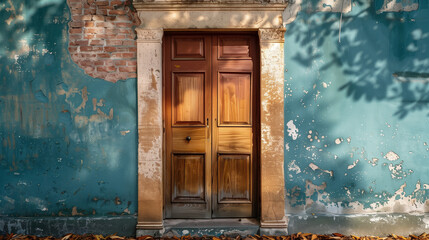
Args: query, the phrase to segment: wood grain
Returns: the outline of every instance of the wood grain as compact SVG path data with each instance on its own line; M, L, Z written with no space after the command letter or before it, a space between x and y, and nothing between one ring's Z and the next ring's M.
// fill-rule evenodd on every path
M204 154L189 155L185 154L173 154L172 165L174 170L172 183L173 187L172 202L205 202L205 196L204 161Z

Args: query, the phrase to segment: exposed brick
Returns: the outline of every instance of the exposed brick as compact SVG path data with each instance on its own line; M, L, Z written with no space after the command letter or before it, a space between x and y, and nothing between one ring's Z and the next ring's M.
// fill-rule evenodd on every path
M106 45L110 45L115 46L124 44L122 42L122 40L106 40Z
M121 16L116 16L115 22L116 21L122 21L129 22L131 21L129 17L126 15L119 15Z
M114 63L115 66L126 66L126 62L128 61L122 60L115 60Z
M84 33L104 33L104 28L97 28L93 27L95 28L88 28L84 29Z
M88 15L92 15L96 14L96 9L85 9L84 12L84 14Z
M68 47L69 52L76 52L77 51L77 47L71 46Z
M75 42L77 43L75 44L82 46L87 46L89 41L87 40L79 40Z
M137 65L137 61L133 61L127 60L126 62L127 66L136 66Z
M96 57L101 58L109 58L111 55L107 53L100 53L96 55L98 56Z
M130 40L124 40L122 45L127 46L135 46L136 45L136 41Z
M92 51L93 49L93 47L91 46L80 46L79 49L80 47L80 51Z
M106 16L106 21L114 21L117 17L118 16Z
M66 0L70 8L72 21L69 24L69 45L68 49L73 61L77 63L87 74L93 77L115 82L121 79L136 78L137 65L136 58L136 33L132 27L139 24L137 14L130 9L126 0Z
M119 30L118 28L118 33L129 34L133 33L133 31L129 29L124 28L120 28Z
M128 73L127 76L127 78L137 78L137 74L135 73Z
M95 26L95 22L91 21L86 21L85 23L85 27L94 27Z
M97 36L95 35L91 35L88 34L84 35L84 38L87 39L93 39Z
M83 15L81 20L88 21L88 20L92 20L92 15Z
M92 45L104 45L104 40L91 40L89 44Z
M82 39L82 34L70 34L69 37L70 40L73 40Z
M104 6L109 5L109 1L96 1L95 4L99 6Z
M137 70L135 66L128 66L126 67L119 67L119 72L127 72L129 73L136 72L136 70Z
M69 31L70 34L77 33L82 33L82 29L80 28L70 28Z
M104 51L109 52L113 52L117 50L117 48L116 47L106 46L108 47L104 47Z
M97 67L97 71L102 72L109 72L116 71L116 67L114 66L103 66L101 67Z
M103 16L107 15L107 9L97 9L96 12L97 15L103 15Z
M110 15L124 15L127 13L123 10L109 10L108 13Z
M124 58L135 58L136 57L136 53L121 53L121 56Z
M123 5L124 3L124 2L116 0L114 0L110 2L110 5L113 6Z
M92 20L97 21L104 21L105 19L105 17L101 15L93 15L92 18Z
M109 22L96 22L96 27L101 27L110 28L114 27L114 24Z
M129 28L133 26L133 24L129 22L115 22L115 26L120 27L125 27Z
M94 62L89 60L82 60L84 61L80 61L80 65L85 66L93 66L94 64Z

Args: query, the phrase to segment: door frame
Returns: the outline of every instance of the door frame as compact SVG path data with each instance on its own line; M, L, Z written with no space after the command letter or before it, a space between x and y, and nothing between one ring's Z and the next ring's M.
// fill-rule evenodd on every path
M282 14L287 5L287 0L280 0L265 2L242 0L234 0L229 3L223 2L195 2L172 0L156 0L149 2L134 0L133 2L142 23L136 30L137 34L137 74L138 128L138 201L137 236L162 232L163 227L163 184L163 161L164 157L163 136L164 121L163 114L162 40L164 31L257 31L259 36L260 56L260 124L261 129L259 138L261 145L259 150L260 162L260 200L259 207L260 225L261 229L285 230L288 226L285 211L284 152L284 36L285 30L282 19Z
M204 121L209 114L211 128L209 135L211 139L208 144L210 146L210 150L206 159L210 159L205 163L210 165L205 170L205 176L207 196L210 200L208 204L210 213L202 214L200 218L223 218L218 216L223 213L225 217L232 218L234 217L239 218L239 216L233 214L233 209L229 208L227 215L225 209L216 212L216 207L222 203L216 201L216 196L218 184L218 156L228 154L246 155L250 154L239 149L238 152L219 152L219 149L216 150L216 142L218 141L219 133L215 133L217 128L225 128L225 125L217 125L220 120L219 105L219 80L215 77L222 72L228 72L231 70L225 71L215 70L221 60L217 59L219 49L213 52L214 46L218 46L219 36L223 37L230 36L244 36L250 40L252 48L249 53L253 61L251 82L250 87L251 95L250 110L250 122L252 135L251 144L253 145L250 155L250 189L251 208L249 207L252 214L248 218L259 218L259 194L260 190L259 181L260 156L259 158L260 138L260 91L260 73L259 54L259 43L256 31L247 32L223 31L165 31L163 35L163 50L168 49L170 53L163 52L163 120L164 118L163 155L164 219L172 219L176 218L168 215L172 214L173 203L168 204L172 198L169 185L172 185L171 166L172 154L189 154L194 155L200 153L190 152L185 153L181 151L175 153L172 149L168 152L168 137L175 139L172 133L169 134L169 127L173 133L173 127L168 126L169 122L173 120L172 105L167 101L172 99L171 95L174 90L174 84L168 87L166 82L174 73L189 72L181 67L176 69L170 64L166 65L169 61L169 55L173 49L165 35L169 35L171 42L175 37L194 36L203 37L205 57L201 59L210 64L209 71L207 75L209 84L205 81L205 91L210 90L210 93L206 92L205 99L205 106L211 109L206 109ZM248 73L248 70L239 70L233 73ZM193 219L198 217L183 216L182 218ZM237 61L237 58L227 60L232 61ZM238 126L226 126L228 128ZM193 128L191 125L187 128ZM184 126L178 128L183 129Z

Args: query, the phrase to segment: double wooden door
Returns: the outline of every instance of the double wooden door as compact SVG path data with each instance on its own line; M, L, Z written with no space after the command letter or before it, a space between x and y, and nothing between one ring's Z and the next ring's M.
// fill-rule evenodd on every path
M256 217L258 209L258 168L259 102L259 64L257 35L251 33L229 34L207 33L167 33L164 38L164 77L165 81L164 98L164 111L166 148L165 157L165 218L205 218L228 217Z

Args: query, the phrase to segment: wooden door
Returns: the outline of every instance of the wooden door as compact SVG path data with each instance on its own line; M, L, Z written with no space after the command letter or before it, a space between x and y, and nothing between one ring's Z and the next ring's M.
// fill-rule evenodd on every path
M257 38L254 34L176 33L166 33L164 40L164 77L165 81L164 104L166 149L165 160L165 218L257 217L258 142L259 122L258 116L259 88L259 60L257 54Z

